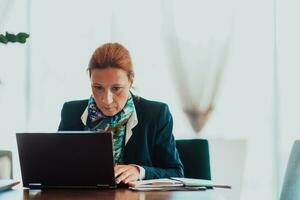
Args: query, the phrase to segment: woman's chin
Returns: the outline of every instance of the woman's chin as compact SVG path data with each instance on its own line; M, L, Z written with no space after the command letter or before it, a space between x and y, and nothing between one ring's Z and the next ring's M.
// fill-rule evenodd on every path
M108 110L104 111L105 112L102 111L104 115L110 117L115 115L116 114L118 113L115 111L106 111Z

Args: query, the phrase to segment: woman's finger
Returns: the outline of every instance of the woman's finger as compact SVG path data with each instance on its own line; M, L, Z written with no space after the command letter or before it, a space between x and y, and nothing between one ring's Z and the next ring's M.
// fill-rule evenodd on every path
M123 182L126 184L129 182L138 180L138 176L135 174L131 174L131 175L124 179Z
M115 173L115 177L117 177L125 171L126 171L126 165L116 165L114 168Z
M129 170L131 169L129 169L125 171L120 175L119 176L116 180L117 183L119 183L131 175L133 173Z

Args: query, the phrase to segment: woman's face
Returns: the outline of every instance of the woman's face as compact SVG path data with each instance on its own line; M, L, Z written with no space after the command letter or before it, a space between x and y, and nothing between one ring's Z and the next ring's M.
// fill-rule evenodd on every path
M115 68L107 68L105 69L93 69L91 72L91 84L93 96L96 102L97 106L102 112L105 116L112 116L116 114L122 110L126 103L128 98L129 92L129 88L130 90L132 84L132 80L129 80L127 72L121 69Z

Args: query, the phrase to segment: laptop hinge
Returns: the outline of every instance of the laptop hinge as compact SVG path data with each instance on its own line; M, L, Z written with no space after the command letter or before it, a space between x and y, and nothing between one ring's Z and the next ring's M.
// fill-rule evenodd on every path
M40 183L30 183L28 184L30 189L40 189L42 186L42 184Z
M100 189L106 189L111 188L115 188L115 187L108 184L97 184L96 187Z

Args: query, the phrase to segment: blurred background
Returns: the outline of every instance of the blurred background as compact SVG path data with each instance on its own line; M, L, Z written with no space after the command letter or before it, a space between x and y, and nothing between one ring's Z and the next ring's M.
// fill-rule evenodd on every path
M88 75L86 71L90 56L97 47L107 42L118 42L127 47L131 54L135 69L135 93L145 98L166 102L169 106L174 118L174 134L176 138L205 138L211 141L213 174L224 174L227 169L232 177L240 182L237 198L245 200L256 199L277 199L280 191L288 157L293 141L299 137L300 94L297 88L300 83L298 76L300 62L298 53L300 44L299 3L295 1L263 0L224 0L153 0L149 1L133 0L88 0L82 1L62 0L0 0L0 33L11 32L27 32L31 35L26 44L11 43L6 45L0 43L0 149L12 150L15 161L14 168L14 178L19 180L21 176L18 164L15 137L15 132L40 131L56 131L60 120L60 111L65 101L88 98L91 93ZM238 157L227 159L222 156L230 151L240 153ZM222 142L229 144L223 148L219 148ZM237 144L237 148L233 148L230 142Z

